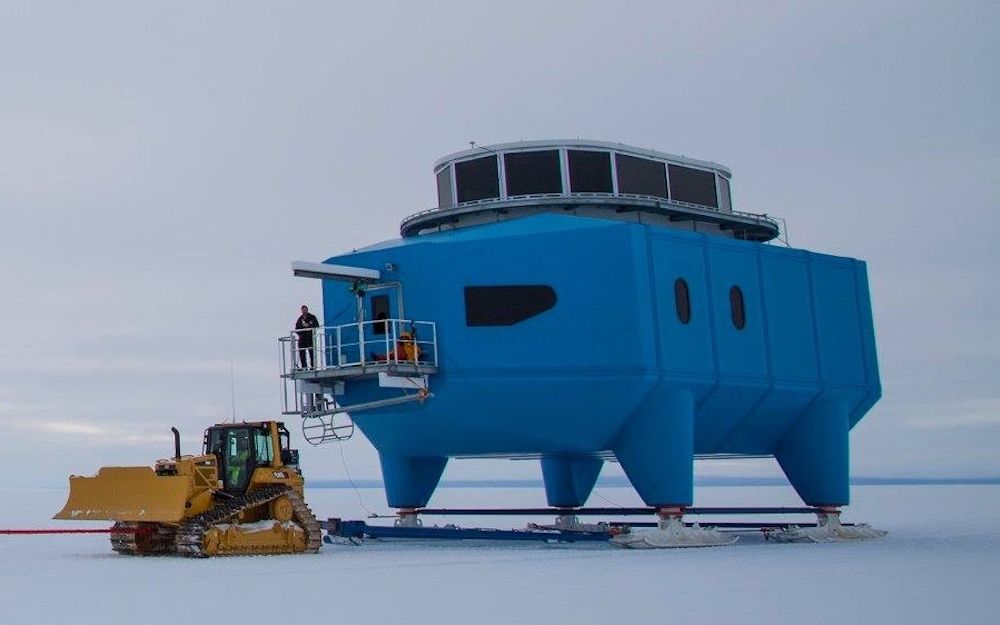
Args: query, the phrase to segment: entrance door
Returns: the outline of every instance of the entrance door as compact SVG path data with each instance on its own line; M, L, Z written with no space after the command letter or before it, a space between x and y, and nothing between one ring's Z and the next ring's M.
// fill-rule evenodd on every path
M392 351L402 329L398 321L402 315L401 289L395 285L372 285L366 294L365 309L365 343L370 347L365 355L374 360L386 359L386 354Z
M376 336L386 335L389 331L389 326L387 321L379 323L382 320L387 320L393 318L391 300L389 293L383 293L371 296L370 302L371 320L376 321L372 326L372 334Z
M242 492L246 490L255 464L253 451L251 447L251 433L249 428L225 429L223 468L223 478L226 491L237 492Z

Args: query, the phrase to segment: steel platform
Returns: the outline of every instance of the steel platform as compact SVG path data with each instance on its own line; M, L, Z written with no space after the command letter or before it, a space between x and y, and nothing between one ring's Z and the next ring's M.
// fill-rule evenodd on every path
M420 526L384 525L370 524L363 520L346 520L331 518L320 523L328 535L323 539L328 543L333 542L333 537L357 541L366 540L455 540L530 541L550 543L607 542L614 536L630 528L657 527L657 522L641 522L621 520L605 521L606 529L598 531L589 529L571 530L531 524L524 529L465 528L454 525L424 527ZM622 508L600 507L584 508L504 508L482 509L460 508L427 508L415 510L416 516L536 516L603 516L608 517L655 516L657 510L646 507ZM693 507L684 510L684 516L725 516L732 517L763 516L767 517L782 516L818 515L822 510L812 507ZM816 527L816 521L720 520L705 521L704 525L731 532L762 532L767 539L768 533L792 527Z

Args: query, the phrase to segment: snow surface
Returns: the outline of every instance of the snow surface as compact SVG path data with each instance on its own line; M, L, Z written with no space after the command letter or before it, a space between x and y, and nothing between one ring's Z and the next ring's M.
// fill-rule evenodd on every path
M974 486L855 486L854 503L845 514L845 521L864 521L891 532L884 540L852 544L775 544L749 538L734 546L691 550L631 551L604 545L572 545L453 543L390 543L324 546L317 556L273 556L195 560L117 556L103 535L43 536L0 536L0 623L144 624L204 622L385 623L401 619L416 623L599 623L609 625L643 622L849 624L994 623L1000 610L1000 595L995 588L1000 569L1000 485ZM6 506L0 516L1 527L107 527L107 523L49 521L64 503L66 490L1 490ZM543 504L541 489L443 489L436 494L432 506L534 506ZM706 487L698 489L698 505L799 505L787 487ZM364 514L353 490L313 489L306 496L317 515L360 519ZM600 488L590 505L639 505L630 488ZM382 491L369 488L360 492L369 509L385 510ZM523 526L528 519L484 518L477 524L499 527ZM470 526L478 520L458 519Z

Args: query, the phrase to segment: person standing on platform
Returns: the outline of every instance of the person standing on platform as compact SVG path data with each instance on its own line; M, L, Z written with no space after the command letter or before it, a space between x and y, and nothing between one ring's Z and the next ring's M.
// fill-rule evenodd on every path
M297 349L300 368L305 369L310 369L315 368L314 337L314 329L320 326L319 322L316 316L310 313L307 305L301 305L301 315L297 319L295 325L295 330L297 330Z

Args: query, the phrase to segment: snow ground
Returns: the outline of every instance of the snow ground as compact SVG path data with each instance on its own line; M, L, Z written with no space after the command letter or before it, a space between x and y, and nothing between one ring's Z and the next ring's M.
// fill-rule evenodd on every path
M641 622L866 624L993 623L1000 612L1000 595L995 588L1000 569L1000 485L971 486L857 486L844 521L866 521L891 533L882 541L854 544L781 545L748 538L736 546L694 550L628 551L604 545L469 544L465 543L326 545L317 556L281 556L196 560L122 557L111 553L106 536L0 536L0 621L6 624L171 624L194 622L388 622L403 619L417 623L622 623ZM0 490L7 504L0 516L1 527L105 527L109 525L48 521L65 500L66 490ZM534 506L543 504L540 489L444 489L438 491L432 506ZM790 489L782 487L704 487L697 490L698 505L799 505ZM364 517L353 490L316 488L306 496L318 516ZM590 500L590 505L639 505L634 493L626 488L602 488ZM367 489L360 492L369 508L385 510L382 491ZM485 518L477 524L499 527L522 526L524 519Z

